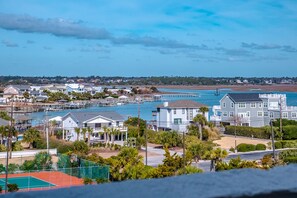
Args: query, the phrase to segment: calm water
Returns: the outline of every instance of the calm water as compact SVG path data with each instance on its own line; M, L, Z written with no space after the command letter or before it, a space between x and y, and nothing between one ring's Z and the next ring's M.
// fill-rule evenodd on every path
M218 105L220 99L227 93L233 92L228 89L220 90L220 96L214 96L215 90L190 90L168 89L160 89L160 91L172 92L183 93L189 93L198 94L200 97L172 97L164 98L164 101L169 101L182 100L187 99L199 102L209 106L210 108L214 105ZM132 116L138 116L138 104L129 104L127 105L108 107L92 107L85 109L67 110L52 112L48 113L49 118L57 116L62 116L66 115L69 111L89 111L87 112L96 111L114 111L125 116L125 117ZM140 117L146 120L152 120L152 111L155 110L157 105L162 104L162 102L147 102L140 105ZM293 106L297 106L297 92L292 93L292 92L288 93L284 92L283 93L287 94L287 101L288 105ZM41 123L45 116L45 112L38 112L36 113L32 113L31 116L33 120L33 125Z

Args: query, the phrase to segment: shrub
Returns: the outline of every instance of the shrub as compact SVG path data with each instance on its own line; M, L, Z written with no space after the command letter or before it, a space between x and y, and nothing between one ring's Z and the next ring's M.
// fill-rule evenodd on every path
M237 151L240 152L244 152L255 151L256 150L256 146L252 144L247 144L244 143L237 145Z
M198 168L194 166L189 166L191 165L187 166L184 168L182 168L177 171L177 175L179 175L188 174L186 175L193 174L202 173L203 171L203 170Z
M0 152L2 152L6 151L6 146L2 144L0 144Z
M51 169L52 167L51 155L50 155L46 152L40 152L35 155L34 162L34 166L36 166L37 170L42 170Z
M0 173L7 171L6 170L5 166L2 164L0 164Z
M8 173L15 173L15 170L16 172L19 168L19 165L15 164L16 163L12 163L8 165Z
M269 139L270 137L270 132L269 128L265 127L257 128L253 127L241 126L226 126L225 129L225 134L234 135L235 135L235 128L236 130L236 135L240 136L251 137L265 139Z
M236 148L232 147L228 150L231 152L235 153L235 149Z
M57 152L63 154L63 153L67 153L70 152L74 150L74 145L71 143L64 143L60 144L57 148Z
M19 141L12 143L12 150L15 151L22 151L23 149L23 148L20 141Z
M96 178L96 183L99 184L105 183L109 182L108 179L104 178Z
M83 141L76 141L73 143L74 151L81 153L85 153L86 154L89 150L88 145Z
M289 126L284 126L282 132L283 130L283 139L286 140L296 140L297 138L297 125L287 125Z
M283 147L282 148L282 143L280 142L275 142L274 146L275 144L275 149L282 149Z
M21 170L26 171L34 170L35 166L35 164L34 160L25 160L25 161L20 167Z
M279 159L280 159L287 163L297 163L297 150L284 150L286 151L281 151L279 154Z
M256 150L266 150L266 145L264 144L257 144L256 146Z
M8 190L8 192L17 192L19 189L17 184L7 184Z
M87 185L94 183L92 182L94 181L90 178L84 178L83 181L84 184Z
M297 141L291 140L284 140L282 141L278 141L282 144L282 148L297 148Z

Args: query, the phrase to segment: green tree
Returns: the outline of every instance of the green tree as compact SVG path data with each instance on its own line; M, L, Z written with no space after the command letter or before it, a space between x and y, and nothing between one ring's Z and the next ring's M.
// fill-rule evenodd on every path
M83 141L87 140L86 139L87 128L82 128L81 133L82 131L83 137Z
M90 145L90 141L91 135L93 132L93 128L89 127L87 127L88 137L88 145Z
M77 141L79 141L79 138L81 130L79 127L78 127L74 128L74 129L77 135Z
M209 108L205 106L203 106L199 108L199 111L202 112L202 113L205 118L205 113L209 111Z
M35 128L29 128L28 130L24 132L23 138L24 139L22 140L26 142L29 143L29 148L32 148L34 143L41 139L40 131L39 131Z
M30 97L29 91L28 93L27 91L23 93L23 97L26 99L29 99Z
M216 148L216 149L208 151L209 152L206 152L204 157L205 159L209 159L211 160L210 171L212 171L216 169L216 165L217 163L222 161L222 159L226 158L228 155L227 151L219 148Z
M78 153L87 154L89 150L89 148L87 144L83 141L76 141L73 143L74 151L74 152Z
M197 127L198 125L199 133L199 137L201 141L202 139L202 129L207 123L207 121L204 115L198 114L193 118L193 122L194 122Z
M51 155L46 152L41 152L36 154L34 159L34 163L37 170L47 170L52 168L52 160Z
M8 114L8 113L4 111L0 111L0 118L4 119L5 120L10 121L11 119L11 118Z
M205 153L207 150L207 148L202 144L204 143L195 143L197 144L192 144L187 148L187 152L189 152L189 153L194 161L196 162L194 163L198 163L202 158L205 154Z

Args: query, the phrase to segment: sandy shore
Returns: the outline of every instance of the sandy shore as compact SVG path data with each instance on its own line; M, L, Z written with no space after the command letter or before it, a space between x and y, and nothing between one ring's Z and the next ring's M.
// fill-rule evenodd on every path
M297 92L297 84L293 84L275 85L252 85L246 84L248 85L211 85L207 86L201 85L185 86L179 85L167 85L157 86L157 88L163 88L178 89L206 90L226 89L230 89L236 91L250 91L252 88L252 90L267 91L272 91L291 92Z

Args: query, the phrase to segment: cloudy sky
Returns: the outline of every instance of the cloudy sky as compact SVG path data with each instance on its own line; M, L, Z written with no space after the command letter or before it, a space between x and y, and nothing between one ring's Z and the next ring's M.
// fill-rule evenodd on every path
M297 0L192 0L163 0L141 0L62 0L0 0L0 63L1 75L52 76L58 75L69 76L88 76L92 75L107 76L249 76L297 76Z

